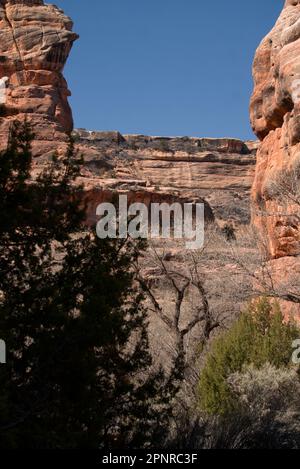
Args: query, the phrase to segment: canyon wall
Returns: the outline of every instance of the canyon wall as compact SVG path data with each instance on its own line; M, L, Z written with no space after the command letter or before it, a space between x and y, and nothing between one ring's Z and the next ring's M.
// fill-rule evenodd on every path
M219 221L246 222L249 214L248 197L252 182L255 159L255 143L246 143L231 139L172 138L137 136L123 136L117 133L91 132L81 130L76 133L79 146L86 158L82 176L85 184L95 190L100 185L104 191L127 191L145 194L145 199L149 200L159 194L163 197L181 197L193 200L205 198L212 206ZM288 0L274 28L262 42L257 51L253 67L255 87L251 103L251 119L254 130L261 142L258 154L255 179L252 192L253 208L253 221L267 241L270 258L275 259L298 256L300 248L299 225L294 202L283 206L280 190L280 178L297 177L300 173L300 1ZM44 4L43 0L0 0L0 79L7 77L6 105L0 109L0 145L5 146L11 121L17 118L22 120L26 116L35 126L36 140L34 144L34 153L43 159L52 153L59 143L66 141L66 133L73 129L72 113L68 103L69 91L62 72L73 43L78 37L72 30L72 21L56 6Z
M98 203L116 193L127 193L131 201L143 201L148 204L152 201L200 201L205 199L209 218L213 218L209 205L213 208L215 217L222 223L231 222L235 224L248 223L250 214L249 195L254 173L256 143L230 139L168 138L133 135L123 136L117 132L91 132L80 130L75 132L78 147L84 158L81 180L89 198L88 220L92 223L95 218L95 208ZM6 97L0 108L0 149L6 146L11 122L16 119L23 121L25 117L33 124L36 137L33 145L35 173L39 171L55 150L64 150L68 134L73 128L72 112L68 103L69 90L62 73L73 43L79 37L72 31L73 23L58 7L46 4L41 0L0 0L0 85L6 85Z
M299 259L300 249L300 226L299 222L300 208L300 48L300 0L287 0L274 28L264 39L257 50L253 66L254 88L250 109L252 125L255 132L261 141L258 152L255 178L252 191L253 215L253 222L266 244L275 283L283 292L293 294L299 286L300 263ZM293 312L300 317L300 307L295 305Z
M81 129L74 132L78 148L84 155L85 164L82 173L82 181L93 202L90 206L94 212L97 200L110 192L127 193L131 201L142 201L147 204L151 201L179 200L193 202L204 200L210 205L220 226L230 222L236 226L250 223L250 191L254 176L257 142L245 142L235 139L217 139L178 137L152 137L141 135L122 135L117 132L94 132Z
M0 140L2 149L7 141L8 131L12 119L23 120L25 116L33 124L36 135L36 140L34 144L34 152L36 156L42 155L47 156L58 146L58 142L64 142L66 138L66 132L71 132L73 128L72 112L68 103L69 90L66 82L62 74L63 69L73 43L79 37L72 31L73 23L59 8L53 5L47 5L41 0L0 0L0 79L5 78L7 87L5 105L1 108L0 119Z

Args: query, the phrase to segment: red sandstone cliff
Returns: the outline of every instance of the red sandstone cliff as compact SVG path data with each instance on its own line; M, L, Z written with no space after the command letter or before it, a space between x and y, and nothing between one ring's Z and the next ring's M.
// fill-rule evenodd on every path
M288 0L276 24L272 30L264 39L257 50L253 66L254 88L250 109L253 129L261 141L258 152L255 179L252 191L253 213L253 221L260 233L266 240L273 273L275 283L285 291L296 287L291 285L300 274L300 225L299 221L300 209L299 187L300 183L300 0ZM300 314L300 308L296 308L295 313Z
M37 140L34 151L36 155L49 153L56 147L58 142L66 139L65 132L70 132L73 127L72 113L68 101L69 91L62 73L66 61L73 43L78 37L72 30L72 21L56 6L44 4L43 0L0 0L0 79L8 76L6 104L0 120L0 136L1 146L5 145L11 119L24 119L25 115L34 125Z
M113 192L127 193L131 200L143 200L147 203L152 200L187 200L194 201L206 199L213 208L216 218L222 222L245 223L249 222L249 193L253 178L255 159L255 143L246 143L233 139L169 138L138 136L123 136L117 133L102 133L81 131L76 133L79 149L84 155L85 163L81 178L90 199L88 220L94 219L95 205ZM0 79L7 77L6 101L0 115L0 147L6 144L10 124L13 119L23 120L26 116L33 125L36 136L34 144L35 163L42 169L46 157L58 148L63 148L67 133L73 129L72 113L68 103L69 90L62 73L72 45L78 36L72 32L73 23L58 7L44 4L43 0L0 0Z
M231 222L236 225L248 224L250 220L250 191L254 175L257 142L245 142L235 139L215 139L179 137L152 137L141 135L122 135L117 132L97 132L78 130L74 134L79 147L85 155L85 162L82 181L95 205L99 197L104 199L100 192L108 193L112 191L128 193L130 200L136 199L143 202L174 200L174 197L182 200L197 201L204 199L209 203L219 224Z

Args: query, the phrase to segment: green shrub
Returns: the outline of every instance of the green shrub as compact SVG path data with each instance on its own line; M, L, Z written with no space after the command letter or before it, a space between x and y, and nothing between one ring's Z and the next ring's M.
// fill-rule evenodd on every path
M228 377L234 373L241 372L244 366L252 364L257 370L267 363L269 363L277 368L287 367L291 364L292 348L292 341L299 337L299 329L292 323L285 323L278 304L272 304L266 299L262 299L256 304L252 304L240 317L227 332L218 337L213 344L200 377L199 388L200 405L203 410L211 414L225 415L235 410L238 406L237 401L233 394L228 382Z

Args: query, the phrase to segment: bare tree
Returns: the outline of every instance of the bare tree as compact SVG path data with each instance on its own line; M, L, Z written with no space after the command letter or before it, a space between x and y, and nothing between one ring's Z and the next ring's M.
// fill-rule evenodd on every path
M199 260L194 253L185 254L185 258L180 268L166 260L168 256L164 250L158 250L152 242L146 257L148 263L151 256L151 265L155 270L155 278L145 274L144 262L137 262L135 266L136 277L147 298L148 309L155 317L160 319L171 335L174 340L173 356L181 379L186 378L189 374L189 380L195 383L198 378L198 367L193 367L195 361L193 346L194 342L198 351L203 349L216 329L224 325L221 317L211 309L207 292L204 285L204 278L200 271ZM160 287L165 291L163 295L158 293L157 282L160 282ZM166 300L167 295L172 295L173 300Z
M235 242L227 243L228 249L228 254L237 265L242 273L245 300L253 298L262 295L267 297L296 304L300 304L300 263L297 269L297 256L288 257L282 264L278 265L276 260L270 259L268 244L268 240L259 234L254 227L248 227L240 232ZM248 247L244 246L248 243Z
M300 220L299 216L300 206L300 164L286 170L280 172L273 181L269 184L268 191L272 197L277 199L285 207L293 205L293 214L298 217L298 221Z
M278 263L270 259L268 247L268 240L260 237L258 244L264 252L264 258L256 272L253 273L256 287L263 291L266 296L296 304L300 304L300 264L299 260L300 252L300 164L296 164L288 169L278 172L276 177L266 186L266 191L271 199L276 201L276 211L271 213L266 211L260 214L263 218L274 217L278 222L278 226L284 226L284 240L289 248L285 261L280 264L280 272L277 267Z

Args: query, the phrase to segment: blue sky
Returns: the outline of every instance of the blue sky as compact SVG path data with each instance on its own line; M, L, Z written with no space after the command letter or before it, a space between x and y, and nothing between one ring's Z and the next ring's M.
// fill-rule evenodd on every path
M80 40L76 42L65 69L65 74L72 92L71 102L76 126L96 130L118 130L123 133L142 133L150 135L163 135L253 138L249 120L248 106L252 88L251 68L255 50L261 40L274 24L283 6L283 0L89 0L85 1L57 0L56 4L74 19L74 29L80 36Z

